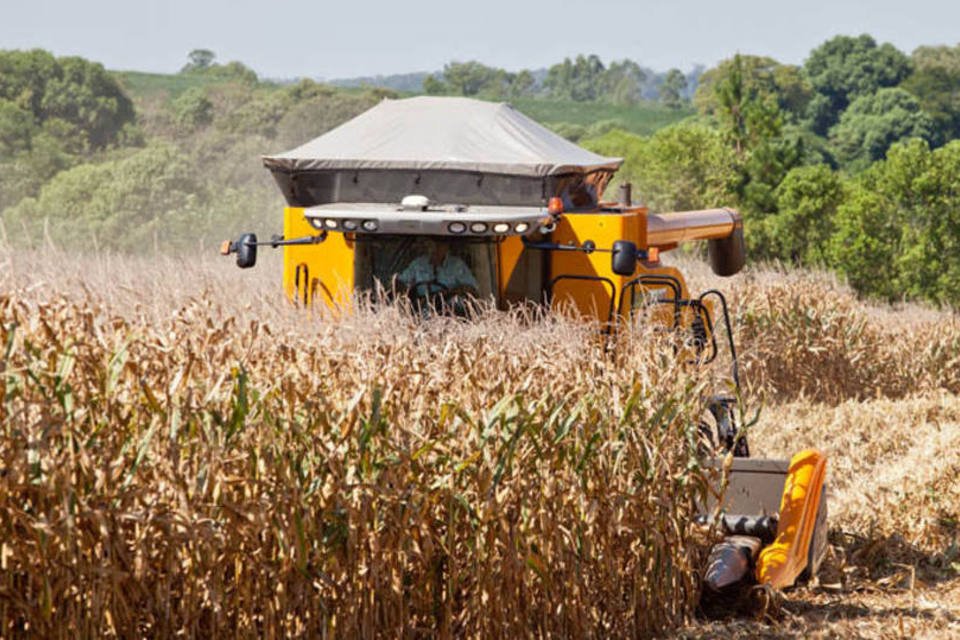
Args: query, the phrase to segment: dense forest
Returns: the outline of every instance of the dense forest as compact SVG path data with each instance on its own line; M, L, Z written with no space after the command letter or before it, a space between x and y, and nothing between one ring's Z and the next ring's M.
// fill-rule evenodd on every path
M596 151L628 159L618 178L630 181L653 210L670 210L728 205L744 212L753 258L834 269L864 294L890 299L914 298L952 306L960 305L960 55L960 47L922 47L909 54L865 36L837 36L814 49L800 67L761 57L738 54L708 70L653 72L630 60L606 62L593 55L576 56L541 70L510 72L473 61L448 63L441 73L410 76L424 93L506 100L565 136ZM178 75L111 72L94 62L36 51L0 51L0 223L8 242L145 252L163 249L210 250L214 242L249 227L266 232L277 228L279 197L259 156L303 143L390 96L410 95L366 84L337 87L306 80L289 83L266 82L240 62L218 63L212 51L194 50Z

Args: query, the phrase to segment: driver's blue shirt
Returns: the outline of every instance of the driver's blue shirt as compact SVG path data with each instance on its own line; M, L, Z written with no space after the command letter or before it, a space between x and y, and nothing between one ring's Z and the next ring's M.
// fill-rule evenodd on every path
M464 287L478 290L478 282L467 265L461 258L447 254L440 265L436 267L432 264L431 256L421 255L414 260L399 274L398 279L405 285L409 287L422 285L426 287L432 281L438 283L447 289L453 289Z

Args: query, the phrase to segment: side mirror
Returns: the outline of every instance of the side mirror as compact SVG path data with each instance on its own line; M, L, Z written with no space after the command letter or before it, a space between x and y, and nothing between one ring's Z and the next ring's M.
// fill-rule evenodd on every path
M712 270L716 275L725 277L732 276L741 271L745 263L746 256L744 236L742 223L737 223L731 235L725 238L710 240L708 244L708 254Z
M625 276L631 276L635 272L638 258L638 250L636 244L629 241L620 240L614 242L611 255L611 267L613 272L618 275Z
M237 254L236 263L239 268L244 269L253 267L256 263L257 257L257 235L250 233L246 234L242 234L236 243L236 252Z

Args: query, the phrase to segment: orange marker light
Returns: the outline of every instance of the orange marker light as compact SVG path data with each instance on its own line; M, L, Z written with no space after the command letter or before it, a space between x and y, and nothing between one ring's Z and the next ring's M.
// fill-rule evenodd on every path
M655 263L660 261L660 251L659 247L649 247L647 253L647 262Z
M559 197L551 197L548 202L548 212L552 215L559 215L563 213L563 200Z

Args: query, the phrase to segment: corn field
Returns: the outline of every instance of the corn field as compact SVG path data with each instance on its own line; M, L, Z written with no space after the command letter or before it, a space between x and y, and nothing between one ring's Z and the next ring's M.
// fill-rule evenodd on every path
M397 308L361 309L346 318L311 314L285 304L269 261L251 275L214 262L108 256L80 257L48 251L0 253L0 382L3 394L0 459L0 635L62 637L647 637L699 625L694 617L705 540L691 527L695 507L715 479L698 465L695 427L705 394L724 386L726 371L694 371L677 361L669 339L640 327L609 346L591 328L562 318L487 310L469 322L446 317L420 322ZM894 523L867 518L856 479L888 464L890 445L877 442L869 459L853 459L852 452L877 430L852 431L842 415L863 415L864 401L927 406L934 396L952 404L960 383L960 322L949 313L918 309L908 314L864 306L840 286L819 276L758 272L722 284L732 293L749 409L762 408L753 449L782 456L811 444L830 451L836 484L858 499L839 502L837 527L869 527L888 537ZM922 557L934 557L947 542L956 508L946 501L935 516L904 530ZM955 475L932 474L916 491L958 492ZM849 437L838 440L816 416L829 413ZM694 284L717 285L692 265Z
M648 635L687 621L697 598L698 545L690 529L695 501L703 497L707 479L696 463L694 441L701 384L647 339L611 358L588 329L565 322L489 313L469 325L453 320L415 321L393 308L336 320L300 315L275 324L239 314L203 291L173 306L162 320L158 300L134 293L124 309L103 302L90 290L34 285L9 281L0 297L3 411L0 447L0 537L3 541L0 601L3 635L122 636L492 637ZM159 286L144 272L140 289Z

